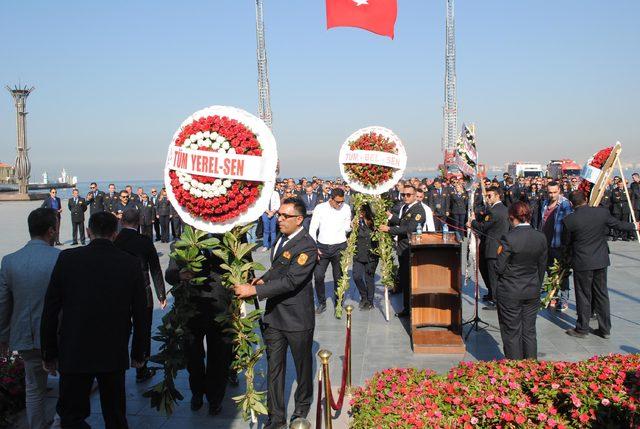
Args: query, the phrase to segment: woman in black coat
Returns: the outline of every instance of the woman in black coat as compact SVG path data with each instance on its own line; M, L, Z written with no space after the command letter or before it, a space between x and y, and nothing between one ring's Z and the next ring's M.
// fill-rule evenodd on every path
M543 233L532 228L530 224L531 212L528 204L524 202L516 202L509 207L509 220L513 227L509 233L502 237L496 262L496 268L498 279L496 292L498 316L505 357L509 359L537 359L536 319L540 303L540 291L545 273L547 257L547 240Z
M353 261L352 273L355 284L359 291L361 298L359 306L360 310L368 310L373 308L373 303L375 288L374 277L379 257L371 251L376 248L377 242L372 241L372 234L374 229L373 216L371 209L368 205L364 205L360 211L359 216L359 225L357 234L356 251Z

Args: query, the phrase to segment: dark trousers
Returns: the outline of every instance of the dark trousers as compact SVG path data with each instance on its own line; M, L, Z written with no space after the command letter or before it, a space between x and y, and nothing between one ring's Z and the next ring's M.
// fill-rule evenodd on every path
M161 231L161 238L162 242L168 242L169 240L169 227L170 219L168 215L160 215L159 219L160 223Z
M346 242L333 245L328 245L320 243L316 243L320 254L318 262L314 270L314 279L316 295L319 303L321 305L326 303L325 282L325 274L330 262L331 264L334 283L334 296L337 289L338 281L342 275L342 271L340 265L341 254L344 249L346 249Z
M531 222L530 222L532 227L537 230L540 224L540 213L539 206L535 205L530 205L530 206L532 213Z
M173 237L173 241L179 239L182 233L182 221L180 217L178 216L174 216L171 220L171 225Z
M503 344L504 354L507 359L537 359L536 319L540 303L539 298L525 299L515 299L501 296L497 301L497 307L500 330Z
M465 223L466 213L458 214L453 213L451 216L452 223L456 228L452 229L460 242L464 237L465 233Z
M495 269L496 259L492 258L485 258L481 250L479 260L479 269L483 280L488 290L489 298L493 300L495 297L494 290L497 283L497 274Z
M232 359L232 344L224 335L222 326L215 321L217 315L212 310L206 299L196 302L197 314L188 322L188 327L192 335L192 341L188 344L185 352L187 361L187 368L189 375L189 385L193 395L205 395L209 404L220 405L224 397L228 379L229 369ZM205 351L203 342L206 338L207 347L206 360L205 366Z
M125 371L94 374L60 374L59 387L59 397L56 409L61 421L61 428L91 428L84 420L90 416L90 394L94 379L97 379L100 395L101 408L106 429L117 429L128 428L126 413Z
M600 330L605 334L609 334L611 329L610 310L610 305L607 287L607 268L597 269L599 270L577 271L573 271L576 300L576 311L577 313L576 330L581 333L589 333L589 321L593 310L597 313L597 318Z
M375 282L374 280L375 272L378 262L378 258L371 258L373 259L367 262L362 262L355 260L353 261L352 274L355 284L361 296L361 300L367 303L373 304L375 288Z
M72 239L73 243L77 243L78 242L77 237L78 239L78 232L79 230L80 241L83 245L85 242L85 237L84 222L72 222Z
M313 355L312 351L313 337L313 329L294 332L283 331L267 326L263 335L266 346L268 369L268 378L267 397L270 426L277 427L286 424L286 411L285 396L286 364L287 348L290 348L296 371L297 387L294 396L295 406L292 417L301 417L306 418L312 402L314 388L312 371L313 365Z
M302 225L308 232L309 229L312 215L306 215L304 219Z
M631 232L625 231L621 231L617 229L613 230L613 236L618 239L623 239L627 240L631 237ZM629 220L629 216L631 216L627 213L620 213L618 212L613 214L614 217L619 220L623 222L628 222ZM626 205L626 200L625 203Z
M153 225L140 225L141 233L141 234L146 236L150 238L153 242Z
M145 315L146 323L149 328L149 333L150 335L146 338L148 339L146 347L146 356L151 356L151 344L152 330L153 308L153 303L151 303L151 306L147 308ZM136 375L142 376L147 370L147 362L145 362L143 367L139 368L136 368ZM147 286L148 289L151 286Z
M445 215L441 215L434 212L433 214L434 220L434 224L436 232L441 232L443 223L441 219L445 219Z
M155 233L155 239L156 241L161 239L160 224L159 219L155 218L153 222L153 226Z
M56 225L56 230L54 240L55 243L58 243L59 241L61 225L61 219L60 214L56 212L56 220L57 218Z

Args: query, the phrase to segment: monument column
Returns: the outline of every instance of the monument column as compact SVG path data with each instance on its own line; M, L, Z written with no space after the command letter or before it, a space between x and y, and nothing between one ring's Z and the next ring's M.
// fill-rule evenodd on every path
M7 85L6 89L10 92L14 99L16 107L17 139L17 152L15 164L15 173L19 187L18 193L25 196L28 194L28 187L31 167L28 155L28 151L26 139L26 118L27 112L25 111L26 99L35 87L27 88L26 86L22 88L18 86L11 88Z

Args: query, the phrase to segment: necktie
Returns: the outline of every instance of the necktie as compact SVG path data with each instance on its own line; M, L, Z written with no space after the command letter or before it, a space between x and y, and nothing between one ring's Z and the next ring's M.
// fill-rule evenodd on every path
M400 218L402 218L402 217L408 208L408 205L404 204L406 205L403 205L400 211Z
M74 204L77 205L77 198L74 198Z
M310 205L311 201L311 195L308 195L308 202Z
M288 237L283 235L277 248L275 254L274 252L274 257L279 254L282 250L285 244L289 239Z

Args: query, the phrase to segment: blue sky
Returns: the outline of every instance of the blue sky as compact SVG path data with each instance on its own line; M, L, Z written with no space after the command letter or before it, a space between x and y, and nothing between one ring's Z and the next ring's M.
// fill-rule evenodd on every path
M251 0L123 1L96 2L24 0L0 3L0 84L22 82L37 87L28 100L28 135L34 180L46 169L52 174L64 166L82 179L160 179L167 145L180 122L194 111L212 104L234 105L256 113L255 3ZM593 152L620 139L623 143L623 160L640 162L640 78L640 1L636 0L458 0L456 5L459 122L477 122L480 160L496 166L512 160L545 162L552 158L571 157L581 163ZM264 0L274 126L284 175L337 174L338 147L351 132L368 125L382 125L393 129L406 144L410 167L433 166L439 162L442 125L445 0L399 0L395 40L348 28L326 30L324 0ZM12 99L7 92L0 99L0 161L11 162L15 155L15 117Z

